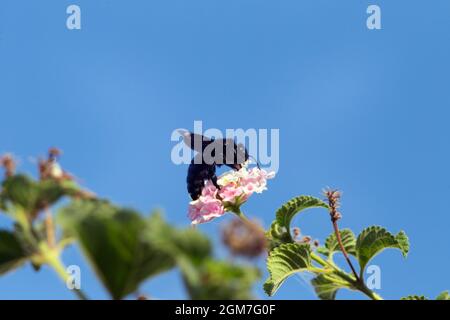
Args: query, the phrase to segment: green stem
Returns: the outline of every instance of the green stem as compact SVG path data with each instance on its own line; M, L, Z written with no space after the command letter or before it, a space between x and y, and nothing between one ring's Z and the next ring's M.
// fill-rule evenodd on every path
M60 259L58 251L50 248L46 245L41 245L40 250L44 259L45 263L52 267L57 274L66 285L70 275L66 272L66 268ZM79 299L84 300L88 299L86 295L79 289L73 289L74 293L77 295Z
M240 209L241 208L232 208L231 211L237 215L240 219L247 223L250 222L250 221Z
M359 292L360 291L373 300L383 300L383 298L379 295L368 288L364 283L365 282L360 282L358 288Z
M323 258L316 254L317 253L311 252L311 259L319 264L324 267L329 267L333 269L336 275L337 275L348 283L353 287L360 291L373 300L383 300L381 296L369 289L364 283L362 279L357 280L354 276L347 273L336 266L332 263L323 259Z
M319 264L324 267L330 267L334 269L338 269L333 264L325 260L321 257L315 253L313 252L311 252L311 259L313 260Z

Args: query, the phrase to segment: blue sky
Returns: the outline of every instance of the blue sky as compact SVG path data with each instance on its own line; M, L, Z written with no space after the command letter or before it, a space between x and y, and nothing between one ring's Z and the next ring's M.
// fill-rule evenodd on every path
M61 164L82 179L84 185L115 202L148 212L157 207L163 208L168 220L180 226L187 226L186 207L189 199L185 187L186 166L174 166L170 160L171 132L178 127L192 128L194 120L202 120L205 128L280 128L280 170L264 194L253 197L244 208L247 213L269 225L277 208L285 201L299 194L319 195L323 187L330 186L344 190L341 227L349 227L358 232L368 225L379 224L394 232L405 229L411 240L411 253L405 261L397 251L387 251L373 260L382 270L382 289L378 291L384 298L393 299L409 294L423 294L433 297L450 286L448 268L450 261L448 230L450 215L447 201L450 190L450 152L448 148L450 108L448 81L450 70L450 4L447 0L423 1L332 1L182 0L160 1L53 0L43 1L3 0L0 6L0 152L13 152L21 161L21 170L35 170L29 158L44 154L48 146L58 146L66 152ZM59 281L52 271L45 268L37 274L28 266L0 278L0 298L72 299L73 295ZM141 290L157 298L185 298L178 273L174 271L145 283ZM102 299L108 297L75 247L64 253L65 264L78 264L83 268L82 285L89 296ZM314 210L294 221L304 232L322 240L332 231L325 212ZM293 276L274 297L281 299L315 299L312 288ZM370 31L366 28L366 7L377 3L382 9L382 30ZM82 12L82 30L66 29L66 7L71 4L80 5ZM200 227L218 241L216 234L226 217ZM359 298L360 294L342 291L340 298ZM255 292L261 299L265 297L259 285ZM8 226L7 218L0 216L0 225ZM220 247L217 255L227 256Z

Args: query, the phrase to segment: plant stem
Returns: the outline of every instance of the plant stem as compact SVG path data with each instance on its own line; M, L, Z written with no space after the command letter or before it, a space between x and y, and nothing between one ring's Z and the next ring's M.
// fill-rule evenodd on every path
M325 260L321 257L315 253L313 252L311 252L311 259L315 261L319 264L324 267L330 267L334 269L336 269L336 267L330 263Z
M360 286L358 287L359 291L360 291L373 300L383 300L383 298L379 295L371 290L362 282L360 282Z
M51 267L52 267L57 274L66 285L69 279L69 275L66 271L66 268L60 259L58 251L50 248L44 245L40 245L40 250L45 262ZM80 289L72 289L79 299L84 300L88 299L86 295Z
M246 223L249 223L250 221L240 209L241 208L233 208L232 211L234 213L242 220Z
M349 257L343 244L338 226L337 221L337 219L332 218L332 222L334 231L339 245L342 252L355 277L357 281L360 281L360 279Z
M334 231L337 241L342 252L355 277L358 282L360 281L359 277L349 257L343 244L338 226L337 222L341 217L341 213L337 211L340 206L340 201L341 193L337 190L325 190L325 194L328 200L329 207L329 211Z
M56 240L55 231L52 214L48 206L46 206L45 211L46 216L45 217L45 222L47 241L50 248L54 248L56 245Z
M364 283L364 282L359 279L358 280L354 278L354 275L351 275L342 270L330 262L325 260L314 252L311 252L311 259L319 264L324 267L329 267L333 269L336 275L343 279L353 287L367 296L373 300L383 300L381 296L369 289Z

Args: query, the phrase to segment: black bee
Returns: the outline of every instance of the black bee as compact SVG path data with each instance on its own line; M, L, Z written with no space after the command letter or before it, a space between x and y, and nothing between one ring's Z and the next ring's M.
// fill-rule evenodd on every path
M187 181L187 190L193 200L198 199L201 194L206 181L210 180L216 188L221 189L217 182L216 168L225 165L235 170L241 169L243 163L249 159L249 155L247 150L243 144L236 144L233 139L210 139L198 134L187 132L182 132L185 143L192 149L199 152L192 160L188 170Z

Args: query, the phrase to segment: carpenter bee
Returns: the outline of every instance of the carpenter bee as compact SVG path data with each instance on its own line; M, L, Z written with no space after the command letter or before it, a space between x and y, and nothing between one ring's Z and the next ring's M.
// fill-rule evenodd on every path
M217 189L221 187L217 184L216 168L225 165L235 170L241 169L244 162L250 158L247 150L243 144L236 144L233 139L211 139L198 134L183 131L181 132L185 144L198 153L192 160L188 170L187 179L187 190L193 200L199 199L206 181L210 180Z

